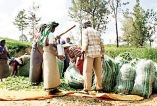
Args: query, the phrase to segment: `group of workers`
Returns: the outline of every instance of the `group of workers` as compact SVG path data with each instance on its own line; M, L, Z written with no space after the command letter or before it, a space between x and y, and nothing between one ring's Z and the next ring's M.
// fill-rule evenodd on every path
M96 85L96 91L98 92L102 92L101 70L101 58L103 58L104 52L104 46L103 42L100 37L100 35L98 31L92 28L92 25L90 21L88 21L83 24L84 32L83 30L82 41L82 48L76 45L74 45L70 42L70 38L66 38L66 42L62 41L62 47L64 47L65 56L58 55L56 43L60 38L60 36L54 36L55 29L58 27L59 23L53 22L51 22L47 24L43 24L41 25L37 34L35 34L32 46L31 52L30 63L29 78L31 82L38 84L43 81L45 91L46 90L50 95L59 91L57 88L61 83L60 80L60 75L58 67L56 58L58 58L64 61L65 66L64 67L64 72L68 66L69 65L67 65L69 61L77 63L76 64L76 66L81 74L83 75L84 81L84 88L82 92L88 94L91 89L92 81L92 70L94 69ZM5 77L1 75L7 72L1 67L1 63L0 64L0 79L4 78ZM22 64L22 62L21 58L19 58L17 63L15 64ZM3 62L1 57L1 53L0 55L0 62L2 62ZM5 58L7 58L7 54L6 53ZM15 72L11 73L14 74ZM3 61L6 62L8 61ZM14 63L9 63L12 64Z

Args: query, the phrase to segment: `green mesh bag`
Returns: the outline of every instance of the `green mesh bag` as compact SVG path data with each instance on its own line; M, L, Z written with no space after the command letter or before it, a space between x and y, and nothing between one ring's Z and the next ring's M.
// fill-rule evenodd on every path
M141 96L145 98L149 98L149 97L152 93L152 85L155 80L155 68L152 60L148 60L142 59L137 63L136 68L136 73L134 86L132 91L131 94L137 95Z
M110 57L106 55L104 55L104 60L102 60L102 72L101 76L102 80L102 90L105 92L113 92L114 90L115 85L116 83L116 79L115 81L117 74L117 73L119 70L120 69L116 67L118 67L114 60L115 59L113 59ZM94 80L92 88L94 91L96 89L95 84L95 80Z
M116 79L116 85L114 89L115 93L126 94L130 94L133 88L134 84L135 73L135 69L130 65L132 64L125 64L121 67Z
M62 78L63 71L64 65L64 61L59 60L61 59L56 58L57 60L57 62L60 74L60 78Z
M68 85L69 84L70 87L78 89L82 89L83 87L84 79L83 81L83 76L79 73L77 68L76 68L75 64L71 63L73 64L70 64L68 68L67 68L65 73L64 74L65 81Z
M119 66L121 68L123 64L129 63L132 59L132 57L131 53L127 52L126 52L119 54L116 58L115 56L115 61Z
M153 93L157 93L157 63L154 62L155 70L155 81L153 83Z

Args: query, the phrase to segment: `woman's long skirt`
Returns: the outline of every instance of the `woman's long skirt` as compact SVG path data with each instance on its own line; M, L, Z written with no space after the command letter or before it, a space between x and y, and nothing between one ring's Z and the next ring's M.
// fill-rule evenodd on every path
M61 81L60 83L60 76L57 62L56 58L57 57L53 55L50 51L48 46L44 46L46 47L43 47L44 52L43 57L44 71L43 69L44 77L44 88L45 90L49 90L53 89L52 90L56 88L56 87L60 85Z
M42 82L42 66L43 58L39 51L38 50L36 45L35 44L31 51L30 63L29 78L30 82L34 83L38 83Z
M3 59L0 59L0 79L8 77L10 74L9 69L9 65L7 64L7 60Z

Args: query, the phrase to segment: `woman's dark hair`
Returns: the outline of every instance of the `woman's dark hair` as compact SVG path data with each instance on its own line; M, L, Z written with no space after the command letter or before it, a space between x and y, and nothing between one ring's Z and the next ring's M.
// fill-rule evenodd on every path
M0 43L5 42L5 39L1 39L3 40L0 40Z

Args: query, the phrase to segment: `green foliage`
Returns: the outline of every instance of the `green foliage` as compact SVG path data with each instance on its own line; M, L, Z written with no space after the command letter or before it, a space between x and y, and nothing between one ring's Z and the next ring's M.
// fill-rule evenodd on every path
M25 53L26 53L30 54L31 44L30 42L25 42L11 39L5 38L6 42L6 45L8 49L10 56L17 57L23 55ZM1 37L0 39L2 39Z
M123 22L121 23L123 24L122 27L123 33L124 31L123 36L124 36L122 40L125 42L127 42L128 45L139 47L143 47L145 43L147 43L149 41L151 47L151 42L153 42L154 41L152 37L155 32L156 32L155 28L157 24L155 23L157 23L156 18L157 14L151 9L150 11L149 8L146 12L140 5L140 1L138 0L136 0L136 4L133 9L133 12L132 13L126 12L126 14L124 16L125 18Z
M79 89L77 89L71 88L65 81L65 79L61 79L61 84L58 88L58 89L62 90L71 91L75 91Z
M129 15L127 14L125 14L125 18L121 21L122 25L121 29L123 32L123 36L119 37L120 41L128 43L126 44L129 45L131 44L131 35L133 32L133 20L127 16Z
M157 62L157 48L142 48L130 47L126 45L120 45L118 49L116 46L117 45L105 45L105 50L106 50L105 54L113 58L114 58L120 54L120 53L129 52L130 52L133 58L143 58L150 59L156 62ZM6 45L9 50L10 55L16 57L23 55L25 53L26 53L30 54L31 44L32 46L31 42L25 42L9 39L6 38ZM1 37L0 39L2 39Z
M29 78L28 77L16 76L11 76L13 77L9 77L5 79L6 80L2 82L0 86L0 88L11 90L17 90L15 91L21 90L25 90L38 89L42 89L42 86L32 86L31 82L29 82Z
M93 24L93 28L99 30L100 32L104 32L106 28L106 24L108 23L108 16L110 12L109 13L108 6L108 2L105 0L84 0L86 1L82 0L72 0L72 5L69 9L69 16L74 20L80 23L81 22L83 21L81 20L91 20L92 24Z
M23 33L20 35L23 35L24 28L25 30L28 26L27 20L27 16L24 9L20 11L19 11L18 15L15 17L15 21L13 23L19 30L20 31Z
M29 11L28 22L29 20L29 25L30 29L29 34L33 36L37 31L38 33L37 26L38 24L41 19L41 17L37 17L36 12L39 10L40 6L36 6L34 2L33 3L31 8L30 6L28 13Z
M24 35L20 35L19 37L19 41L23 41L28 42L28 40L26 36L27 35L22 34Z
M74 36L71 32L69 35L70 41L74 44L78 44L79 42L79 36Z
M114 46L110 45L106 45L108 46L105 46L106 50L105 54L113 58L114 58L120 54L120 53L129 52L131 53L132 57L133 58L137 58L150 59L155 62L157 62L157 48L137 48L133 47L121 46L118 48Z
M42 83L38 86L32 86L32 83L30 82L28 77L17 76L14 76L6 78L2 83L1 81L0 87L1 89L16 90L16 91L21 90L30 90L34 89L39 90L43 90L43 83ZM66 84L64 79L61 79L61 85L57 88L61 90L71 91L75 91L78 90L76 91L80 90L78 89L71 88L68 84Z
M123 3L122 4L121 0L109 0L109 4L114 18L115 18L115 23L116 33L116 37L117 47L119 47L119 42L118 29L117 20L117 16L119 11L117 11L121 9L119 8L123 5L125 5L129 4L129 2Z

